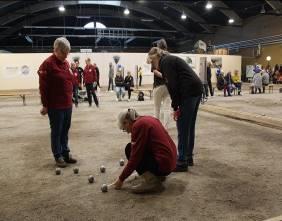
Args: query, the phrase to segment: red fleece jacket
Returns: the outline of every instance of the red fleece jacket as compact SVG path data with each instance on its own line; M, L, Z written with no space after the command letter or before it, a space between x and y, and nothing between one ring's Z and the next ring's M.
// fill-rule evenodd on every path
M157 162L159 167L160 172L166 173L170 173L175 169L176 165L176 157L177 153L176 151L176 147L172 139L164 128L159 120L153 117L149 116L143 116L138 118L134 123L132 128L131 141L131 151L130 158L127 164L119 178L123 182L127 177L131 175L134 170L135 170L142 159L146 150L151 153Z

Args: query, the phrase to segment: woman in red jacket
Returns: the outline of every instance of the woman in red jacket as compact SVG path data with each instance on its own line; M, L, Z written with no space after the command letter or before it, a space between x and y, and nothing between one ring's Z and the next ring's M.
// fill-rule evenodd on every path
M95 68L91 63L91 62L90 58L87 58L86 61L86 66L83 73L84 75L83 79L85 87L86 87L88 100L89 104L89 106L92 106L92 95L94 100L94 101L97 107L99 107L99 103L94 89L96 85L97 83L97 77L96 73ZM95 86L94 85L95 83Z
M159 120L150 116L139 116L137 112L133 109L129 109L120 113L118 119L119 128L128 133L131 133L131 142L125 147L125 152L128 162L122 173L113 185L118 189L122 187L124 180L130 176L135 169L144 180L144 181L137 185L132 187L132 191L135 193L141 193L157 191L162 187L161 182L165 181L165 176L169 175L176 167L176 147L173 141Z

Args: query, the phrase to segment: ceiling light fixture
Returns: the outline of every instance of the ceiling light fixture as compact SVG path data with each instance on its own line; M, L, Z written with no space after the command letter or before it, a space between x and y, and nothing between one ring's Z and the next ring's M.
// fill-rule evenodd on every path
M125 16L126 15L129 15L130 13L130 12L128 8L127 7L124 11Z
M260 12L261 14L265 14L266 12L264 5L263 4Z
M183 20L186 20L187 17L185 13L183 12L181 16L182 21Z
M57 9L61 12L64 12L65 10L65 9L64 5L62 5Z
M228 21L230 25L231 24L234 23L234 19L232 18L231 17Z
M209 10L213 8L213 7L212 3L208 2L207 3L205 7L205 8Z

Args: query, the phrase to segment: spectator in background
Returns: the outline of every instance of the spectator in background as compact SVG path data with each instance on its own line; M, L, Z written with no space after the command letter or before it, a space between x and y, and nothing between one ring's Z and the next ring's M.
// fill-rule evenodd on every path
M78 107L78 89L81 83L80 80L80 76L76 67L76 64L75 63L71 63L71 69L73 77L73 100L74 98L75 107Z
M211 96L213 96L213 91L211 79L212 75L211 74L211 62L208 62L207 69L207 81L210 93Z
M114 76L114 68L112 63L110 61L109 66L109 72L108 76L109 80L108 85L108 91L110 91L110 87L112 91L114 90L114 86L113 82Z
M242 84L240 79L239 72L238 70L235 70L233 77L232 75L232 80L235 86L238 90L238 95L241 95L241 84Z
M153 90L154 108L155 112L155 117L159 119L163 124L165 128L167 127L169 122L170 116L170 105L171 101L169 93L167 88L166 81L165 77L162 74L159 69L155 67L151 63L151 71L152 71L154 75ZM167 44L165 40L166 39L162 39L157 42L157 47L165 51L167 51ZM162 120L161 113L161 105L163 109L163 118Z
M254 70L253 70L255 74L254 73L252 84L253 85L252 94L256 94L258 90L260 94L261 92L262 84L262 80L261 71L262 71L257 65Z
M263 70L262 73L262 83L263 93L265 93L265 87L269 85L269 73L265 70Z
M75 59L76 68L78 72L79 76L79 80L80 84L79 89L82 89L82 85L81 82L83 82L83 69L79 66L80 64L78 58L76 61Z
M116 75L115 80L116 90L117 100L119 101L123 100L121 99L124 98L125 94L125 84L124 79L121 72L119 70Z
M69 42L66 38L60 37L55 40L54 45L54 53L46 59L40 66L38 71L39 79L39 84L42 106L40 113L44 115L48 114L51 131L51 146L54 158L57 166L62 168L67 166L67 164L72 164L77 162L70 154L70 149L68 143L69 138L68 133L71 125L72 111L72 102L73 80L69 65L66 59L70 51L71 47Z
M84 70L84 83L86 87L88 100L89 106L90 108L92 105L92 95L94 100L94 101L97 107L99 107L99 104L98 99L95 92L94 87L96 86L97 82L97 77L96 73L95 68L91 63L91 62L90 58L87 58L85 62L86 62L86 66Z
M139 86L141 87L142 85L142 79L143 75L142 71L142 67L139 67L138 70Z
M276 84L279 76L279 66L280 65L276 64L273 71L272 76L273 83Z
M224 94L225 98L227 96L226 94L226 90L228 94L228 96L232 96L231 94L233 90L233 82L231 74L231 72L229 72L225 75L224 79L225 79L224 90Z
M277 79L278 83L282 83L282 64L279 69L279 74Z
M131 77L131 73L132 72L128 71L124 81L125 89L126 90L128 91L128 101L130 101L131 97L131 92L134 90L132 89L134 86L134 80L132 76Z
M96 72L97 78L97 85L95 89L96 91L98 86L100 88L101 88L100 85L100 74L98 66L97 67L96 63L94 63L94 67Z

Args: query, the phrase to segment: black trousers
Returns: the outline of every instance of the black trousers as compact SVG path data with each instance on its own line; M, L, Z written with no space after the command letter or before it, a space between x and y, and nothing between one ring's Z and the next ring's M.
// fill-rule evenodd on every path
M210 95L213 96L213 90L211 80L206 81L208 82L209 92L210 90Z
M128 99L132 98L131 97L131 93L133 90L129 87L131 86L126 86L125 89L127 90L128 94Z
M139 86L143 85L142 84L142 76L139 76Z
M137 173L140 175L148 171L152 173L157 176L166 176L170 174L168 173L164 173L159 170L159 167L157 162L154 158L153 155L147 152L145 152L143 158L140 162L136 169ZM125 148L125 154L128 160L130 159L131 149L131 143L128 143Z
M73 86L73 94L74 102L77 106L78 102L78 86Z
M86 86L88 100L90 107L92 104L92 95L94 100L94 101L97 107L98 105L99 107L99 104L96 94L94 90L93 85L92 83L84 85Z

